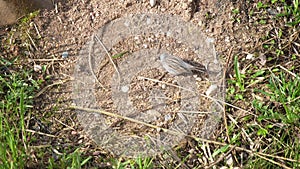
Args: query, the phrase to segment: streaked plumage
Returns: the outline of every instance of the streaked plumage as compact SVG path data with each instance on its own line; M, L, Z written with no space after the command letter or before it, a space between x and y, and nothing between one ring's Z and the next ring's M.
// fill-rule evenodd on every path
M189 75L193 74L191 70L204 71L195 67L183 61L181 58L164 53L160 55L160 60L162 65L165 70L171 74L176 76L181 75Z

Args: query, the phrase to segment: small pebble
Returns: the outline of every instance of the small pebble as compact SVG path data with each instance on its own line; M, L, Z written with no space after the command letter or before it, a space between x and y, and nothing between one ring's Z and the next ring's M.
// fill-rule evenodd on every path
M214 84L210 86L205 93L207 96L211 96L211 94L219 87L215 84Z
M252 60L254 56L253 54L247 54L246 59L248 60Z
M170 118L172 118L170 114L166 114L165 117L165 121L168 121L172 119Z
M126 85L124 86L122 86L121 89L122 92L127 93L129 91L129 87Z
M64 59L68 57L68 52L66 51L62 53L62 58Z
M229 37L225 37L225 40L224 41L228 43L230 42L230 38Z
M156 5L156 0L150 0L150 6L153 7Z
M71 134L72 135L74 135L79 134L75 131L72 131Z
M233 159L230 153L226 158L226 164L229 166L233 166Z
M42 70L42 67L39 65L34 65L34 71L37 72Z
M101 154L101 151L96 151L92 153L93 156L97 156Z

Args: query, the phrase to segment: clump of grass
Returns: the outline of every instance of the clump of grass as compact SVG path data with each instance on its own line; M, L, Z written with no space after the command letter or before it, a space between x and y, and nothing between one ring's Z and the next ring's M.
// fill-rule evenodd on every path
M120 169L132 168L135 169L152 169L153 167L153 158L146 157L142 157L138 156L135 160L130 160L130 159L123 161L120 159L114 159L112 160L112 164L113 168Z
M54 158L50 158L49 160L48 169L61 168L73 169L74 168L78 169L81 168L88 163L89 160L93 158L90 156L86 158L83 158L81 151L80 153L80 148L77 148L74 152L70 153L64 153L63 152L62 157L59 158L59 162L57 162Z
M29 139L31 135L26 130L28 127L28 118L30 115L33 102L34 93L38 90L42 80L34 80L33 70L24 62L22 64L23 51L29 48L30 41L27 33L28 24L39 12L35 12L26 16L20 20L19 24L12 26L9 36L7 38L3 37L0 50L0 117L0 166L7 168L22 168L26 167L30 157L28 153L29 151Z
M33 91L37 88L31 81L29 72L25 70L19 72L15 72L9 65L13 65L13 63L2 59L0 62L0 67L1 71L0 78L0 139L0 161L1 165L5 168L24 168L26 161L28 157L27 153L28 143L27 139L29 135L26 131L26 122L25 117L29 114L29 110L32 106Z
M269 82L268 87L271 91L267 92L260 90L256 90L264 94L270 98L268 101L278 103L277 105L265 105L260 102L256 100L254 102L254 106L263 114L258 117L258 120L271 119L286 125L299 125L300 115L300 80L298 75L294 78L289 77L286 73L280 72L279 71L278 76L272 73ZM277 112L284 112L284 114L280 114Z
M235 104L247 110L247 112L240 112L231 109L234 115L228 114L229 122L228 129L231 143L238 146L243 145L247 147L254 152L259 152L269 154L269 158L265 158L238 153L235 157L235 164L249 168L299 168L300 164L300 138L298 133L300 133L300 80L299 73L300 71L299 56L300 47L298 43L300 39L299 25L300 19L299 1L271 0L258 2L252 10L252 13L260 13L263 15L257 17L257 24L262 18L268 21L263 24L272 23L272 28L265 36L261 38L260 45L253 49L249 49L250 53L246 52L255 58L251 61L240 58L243 54L234 57L233 65L234 67L232 78L228 80L227 97L227 101ZM275 17L269 17L268 12L271 8L279 10ZM274 158L274 156L280 157L281 160Z
M276 75L271 72L270 71L271 75L269 79L269 83L267 86L270 91L255 90L258 92L263 94L267 99L260 101L255 99L253 102L253 106L257 112L258 115L257 120L257 125L253 125L256 129L257 135L261 141L260 145L262 150L274 154L279 155L283 157L292 159L296 161L300 161L300 156L299 152L300 146L300 138L295 134L300 132L299 128L300 126L299 122L300 118L300 80L299 76L293 77L282 71L278 71ZM286 166L299 167L299 163L295 162L286 162ZM267 163L263 160L254 160L252 164L259 165ZM268 166L275 167L269 163Z
M30 118L36 116L33 114L35 94L40 90L40 87L45 80L43 76L44 70L38 76L31 65L27 60L27 56L25 51L31 52L35 50L35 40L41 37L30 36L30 24L32 19L39 13L35 12L21 19L17 25L12 26L11 30L8 36L3 38L0 50L0 164L1 168L22 168L31 167L35 168L34 166L53 168L80 168L88 163L91 157L86 157L77 149L70 153L64 153L55 160L50 156L46 165L43 160L36 162L34 158L42 154L53 154L51 148L47 153L41 152L45 149L33 148L30 144L36 140L36 137L28 130L30 127Z
M300 20L300 5L299 0L288 1L284 0L279 1L277 0L272 0L272 4L283 7L283 12L279 14L278 13L278 17L283 17L287 19L287 23L285 23L289 26L299 26Z

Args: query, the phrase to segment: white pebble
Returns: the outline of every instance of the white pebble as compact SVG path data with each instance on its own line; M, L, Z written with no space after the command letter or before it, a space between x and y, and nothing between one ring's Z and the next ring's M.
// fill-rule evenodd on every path
M213 38L208 38L205 40L209 43L214 43L215 41L215 39Z
M165 118L165 122L166 121L172 120L170 119L172 118L170 114L166 114L164 118Z
M226 158L226 164L229 166L233 166L233 159L231 154L229 154Z
M210 86L205 93L208 97L209 96L219 87L215 84L214 84Z
M229 37L225 37L225 42L229 42L228 43L230 42L230 38Z
M40 65L39 65L34 65L34 71L37 72L43 69L42 68Z
M62 58L64 59L68 57L68 52L66 51L62 53Z
M253 54L247 54L246 59L248 60L252 60L254 56Z
M127 93L129 91L129 87L126 85L124 86L122 86L121 89L122 92Z
M153 7L155 6L156 2L156 0L150 0L150 6Z

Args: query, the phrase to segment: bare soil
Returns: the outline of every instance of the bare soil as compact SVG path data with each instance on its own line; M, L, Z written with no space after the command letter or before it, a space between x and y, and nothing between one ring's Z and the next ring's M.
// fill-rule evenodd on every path
M94 33L105 24L115 19L137 13L162 13L176 15L181 17L185 20L199 26L199 31L204 32L207 36L215 39L216 50L226 68L231 68L231 59L232 53L239 53L256 46L259 39L270 27L267 26L258 30L254 27L249 27L251 20L247 17L248 13L247 9L252 8L244 1L214 0L210 1L206 0L180 0L160 1L153 7L150 6L149 1L143 0L124 0L120 1L110 0L75 0L67 2L59 2L57 8L52 10L42 11L38 17L34 19L33 23L36 27L32 27L31 34L38 34L42 37L28 56L31 65L46 65L47 69L46 76L52 77L45 82L44 87L54 84L36 98L35 103L35 112L33 115L30 126L34 130L54 135L53 139L42 135L36 135L38 141L32 141L32 146L52 145L44 148L48 150L52 148L58 151L71 151L79 145L85 150L87 155L91 155L95 157L95 161L100 161L103 156L108 157L113 155L97 146L82 129L76 118L76 112L68 108L72 103L72 78L74 68L79 53L91 36ZM144 99L149 98L149 93L141 89L141 86L147 86L149 90L157 87L162 88L154 82L144 81L142 84L132 83L130 96L134 104L138 105L138 110L145 110L152 106ZM164 44L169 44L169 48L185 59L202 63L193 56L193 52L170 39L164 40L160 38ZM155 69L148 72L142 72L138 75L159 79L173 84L174 80L172 76L166 75L160 70ZM133 36L114 48L115 51L123 51L127 50L131 52L144 47L142 44L133 46L135 40ZM172 100L170 108L167 112L173 112L179 108L176 100L180 97L177 89L173 87L167 87L166 94ZM96 92L98 104L107 110L112 110L112 103L110 97L110 93ZM106 76L101 77L100 80L105 86L109 86L110 79L114 68L110 66L104 66L102 71L107 72ZM199 76L199 93L204 93L209 85L206 82L205 76ZM46 153L44 157L36 156L33 149L32 154L36 159L35 163L41 163L46 164L49 157L54 155ZM237 22L232 10L237 8L240 9L241 16L246 16ZM206 117L206 115L198 119L199 125L193 129L194 135L198 135L199 127ZM191 156L187 163L190 167L198 165L193 161L196 156ZM169 124L162 124L164 120L164 114L157 121L156 125L166 126ZM194 143L188 143L183 147L187 148L185 152L192 148L195 152ZM68 57L62 60L62 53L68 51ZM199 111L204 111L209 106L204 104ZM218 135L219 131L215 131L211 137L213 139ZM146 47L150 48L160 43L155 42ZM208 100L200 100L201 103L206 103ZM133 79L134 83L139 80ZM144 130L139 127L138 131ZM150 39L145 37L142 40ZM132 130L136 130L132 125Z

